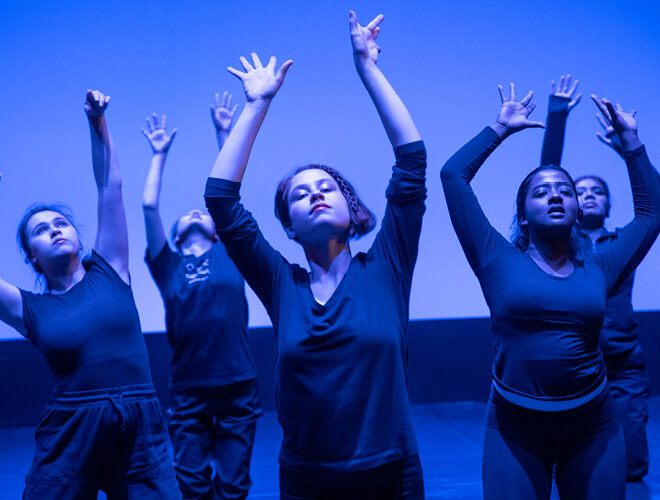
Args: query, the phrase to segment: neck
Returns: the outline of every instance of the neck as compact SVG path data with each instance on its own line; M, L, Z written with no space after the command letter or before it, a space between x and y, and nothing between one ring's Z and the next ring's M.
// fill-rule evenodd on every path
M530 234L530 240L527 252L534 258L539 258L548 264L552 269L557 270L563 267L569 261L570 243L570 238L557 238L550 241Z
M48 287L51 293L56 294L61 294L66 292L82 280L85 274L85 270L77 254L76 253L75 258L67 258L67 260L58 261L57 265L52 266L48 268L42 266L45 271L45 276Z
M331 280L340 281L346 272L350 264L351 258L351 253L348 241L332 239L324 245L313 245L307 244L303 245L304 250L311 270L311 278L312 282L318 282L324 280Z
M581 220L580 228L584 233L588 235L594 244L597 239L601 235L604 228L604 218L600 217L592 217L584 216L582 222Z
M212 247L215 242L214 240L210 239L204 234L197 232L191 232L182 243L179 244L180 251L184 255L193 255L197 257L208 251Z

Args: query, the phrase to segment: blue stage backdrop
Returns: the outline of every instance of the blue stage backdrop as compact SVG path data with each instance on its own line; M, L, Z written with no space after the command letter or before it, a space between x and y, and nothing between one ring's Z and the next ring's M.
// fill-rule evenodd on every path
M131 2L108 0L101 2L2 2L0 9L0 170L3 175L0 192L3 210L0 253L2 279L31 290L36 279L17 251L14 230L25 208L35 200L66 202L73 208L88 248L94 240L96 195L91 168L89 138L82 104L86 88L97 88L113 96L107 116L119 152L130 235L133 287L145 332L164 330L162 302L143 262L145 239L141 209L141 195L151 151L140 130L150 112L167 113L169 126L180 129L167 162L162 197L163 218L168 226L185 210L203 205L203 186L217 151L209 113L214 93L230 90L238 103L244 102L240 82L224 70L252 51L295 61L257 139L242 191L245 205L254 213L268 239L290 260L304 261L300 248L287 238L273 215L272 200L277 181L294 166L318 161L338 168L352 180L371 209L382 217L393 155L372 105L353 68L348 31L348 9L355 9L362 24L383 12L380 65L409 108L426 140L429 155L428 204L411 298L412 319L487 316L484 300L451 228L439 180L439 169L452 153L495 118L500 105L496 85L515 81L521 94L533 88L538 107L532 117L544 121L550 80L568 72L579 78L583 101L570 115L563 163L573 174L596 173L610 181L613 205L611 226L623 225L632 215L630 190L623 161L596 140L596 109L587 97L591 92L621 102L626 109L637 108L640 135L656 165L660 162L660 55L659 3L653 0L636 2L605 1L405 2L384 1L280 2L171 1ZM543 132L537 129L517 134L497 150L475 181L475 189L494 226L508 234L517 186L527 171L538 165ZM638 270L634 301L636 309L660 309L657 287L660 251L656 246ZM270 323L256 297L250 294L250 325L259 327ZM354 244L354 252L369 248L373 235ZM2 324L0 338L15 338L17 334Z

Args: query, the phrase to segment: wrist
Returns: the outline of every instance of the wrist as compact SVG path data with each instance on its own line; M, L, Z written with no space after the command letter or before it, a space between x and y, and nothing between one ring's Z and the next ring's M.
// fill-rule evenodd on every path
M632 151L642 146L642 144L638 136L637 131L625 131L621 133L620 132L619 137L623 151Z
M362 78L366 77L373 73L380 72L375 62L369 58L364 58L359 55L354 56L354 61L356 69Z
M490 126L501 139L505 139L509 135L511 134L511 130L507 127L503 125L498 122L496 122Z

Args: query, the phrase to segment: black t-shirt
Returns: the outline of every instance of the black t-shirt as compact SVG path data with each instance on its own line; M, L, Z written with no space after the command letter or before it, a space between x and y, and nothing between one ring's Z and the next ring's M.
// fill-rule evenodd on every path
M166 324L168 339L173 349L170 373L171 387L176 388L219 386L256 378L256 373L249 345L247 330L248 311L243 278L227 255L224 246L218 242L208 251L198 257L174 253L166 243L160 253L152 259L147 252L146 261L163 298L166 314Z
M26 336L44 355L54 374L57 391L62 392L90 390L151 383L148 357L131 288L100 255L93 251L91 257L83 262L86 272L82 280L64 294L36 294L20 289L23 301L23 312Z

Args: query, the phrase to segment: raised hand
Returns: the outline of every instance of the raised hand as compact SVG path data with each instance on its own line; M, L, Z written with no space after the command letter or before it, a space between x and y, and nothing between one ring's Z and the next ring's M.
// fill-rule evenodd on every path
M210 110L213 123L217 132L228 132L230 128L233 118L237 110L238 106L237 104L232 107L231 103L232 101L232 95L225 90L221 101L219 93L215 93L215 105L210 105Z
M369 62L376 64L381 48L375 41L380 32L379 24L383 21L384 17L381 13L373 19L366 27L361 26L357 21L356 15L354 11L349 11L349 18L350 35L353 48L353 54L356 67L359 69Z
M612 129L619 137L623 151L630 151L642 145L637 134L637 124L635 119L636 109L629 112L625 112L619 103L614 104L605 98L599 98L594 95L590 96L600 111L605 122L612 127Z
M87 90L85 103L84 104L84 109L89 119L101 118L110 101L110 96L107 96L97 90Z
M251 57L254 65L250 64L245 57L241 56L239 59L245 71L243 72L228 66L227 70L242 81L247 101L252 102L261 100L264 101L270 101L276 94L282 84L289 67L293 64L293 60L288 60L281 65L279 69L275 72L276 60L275 56L271 56L268 65L264 67L256 53L252 52Z
M603 118L602 114L597 114L596 117L602 128L604 133L596 132L596 136L600 141L611 148L620 155L623 155L623 151L621 141L619 137L612 126L608 121Z
M507 98L501 85L498 85L502 106L495 123L492 127L499 136L503 139L514 133L527 128L544 128L544 124L537 121L529 121L527 118L535 108L535 104L531 102L534 93L530 90L527 95L520 101L516 101L516 93L514 84L510 82L510 97Z
M571 74L567 75L562 75L557 86L556 85L554 80L551 81L551 89L550 94L554 96L571 99L568 105L568 110L569 112L581 101L582 93L575 95L579 82L576 78L571 84Z
M154 154L167 153L178 130L176 129L172 130L169 136L166 130L166 125L167 119L166 115L162 115L160 123L157 114L153 113L152 118L146 117L147 129L142 128L141 131L148 141Z

